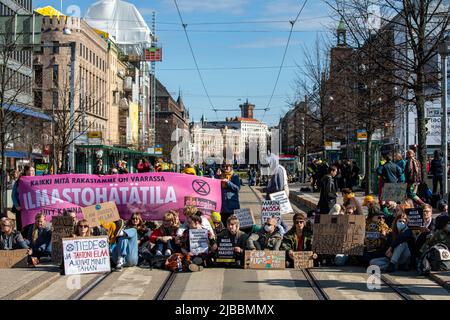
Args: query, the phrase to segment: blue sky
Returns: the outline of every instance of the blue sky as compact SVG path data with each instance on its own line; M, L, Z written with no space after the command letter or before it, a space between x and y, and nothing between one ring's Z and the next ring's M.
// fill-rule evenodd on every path
M275 68L208 70L202 70L202 76L215 109L238 109L238 105L247 99L261 109L266 108L273 90L278 71L289 34L290 25L288 21L296 18L304 0L177 0L179 5L184 22L188 25L187 30L200 68L273 67ZM208 120L222 119L231 116L239 115L239 111L214 112L204 92L173 0L156 0L152 1L130 0L139 10L150 27L153 10L157 20L156 33L163 48L163 62L157 63L157 76L176 100L178 89L182 91L185 104L190 111L191 119L198 121L203 113ZM301 46L312 47L317 35L333 36L328 32L334 23L329 17L330 9L321 1L309 0L298 20L291 38L283 69L269 111L256 111L256 118L262 119L270 125L277 124L280 117L288 110L287 101L294 95L293 82L298 70L295 66L303 63ZM82 17L94 1L90 0L67 1L63 0L63 13L67 13L67 8L72 5L80 5ZM60 9L60 0L33 0L34 8L50 5ZM200 24L224 22L229 24ZM285 21L271 24L267 21ZM182 68L191 70L169 70ZM261 23L241 23L257 21Z

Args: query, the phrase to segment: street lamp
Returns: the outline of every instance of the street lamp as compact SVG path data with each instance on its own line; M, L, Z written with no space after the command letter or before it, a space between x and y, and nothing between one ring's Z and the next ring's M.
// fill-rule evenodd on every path
M442 108L441 131L441 144L442 152L444 160L444 174L443 193L445 198L448 192L448 178L447 174L448 170L448 156L447 133L447 58L450 53L450 39L448 35L442 39L441 43L439 44L438 51L441 57L441 70L442 74L441 89L441 104Z

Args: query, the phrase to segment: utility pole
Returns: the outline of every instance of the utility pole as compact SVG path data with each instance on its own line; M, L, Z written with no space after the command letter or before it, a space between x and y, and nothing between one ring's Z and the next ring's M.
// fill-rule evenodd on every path
M156 62L151 60L151 70L150 74L151 82L151 109L150 116L149 143L151 147L155 147L156 141L156 98L157 100L156 93ZM152 46L156 46L156 42L157 42L155 33L156 31L156 14L157 13L153 12L152 17L152 33L153 37L152 42Z
M450 42L449 35L442 40L439 46L438 50L441 57L441 71L442 75L441 88L441 104L442 108L441 131L441 148L443 156L444 176L443 186L442 186L444 198L446 198L448 191L448 158L447 123L447 83L447 58L450 53Z
M75 99L75 81L76 59L76 42L70 42L71 56L70 60L71 62L70 86L70 116L69 120L70 120L69 124L70 136L71 142L69 148L69 172L75 172L75 138L74 125L75 107L74 103Z

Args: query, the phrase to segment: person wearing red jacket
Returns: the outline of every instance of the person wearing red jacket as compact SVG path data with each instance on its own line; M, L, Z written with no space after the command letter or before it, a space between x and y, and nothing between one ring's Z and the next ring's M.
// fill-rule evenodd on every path
M177 228L174 227L175 218L176 214L172 211L168 211L164 216L162 224L159 228L154 231L150 237L150 242L155 244L156 255L162 255L169 256L174 252L180 252L180 248L176 243L176 234Z

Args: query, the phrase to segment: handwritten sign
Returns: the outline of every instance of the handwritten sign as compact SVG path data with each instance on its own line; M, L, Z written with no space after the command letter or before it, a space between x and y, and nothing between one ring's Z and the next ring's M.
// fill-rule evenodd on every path
M272 269L274 270L285 269L285 251L254 250L250 251L246 250L245 253L245 269Z
M365 216L361 215L340 215L336 216L326 215L316 215L313 230L314 234L313 245L313 251L319 254L337 254L362 255L364 250L365 228Z
M273 217L277 219L277 223L279 223L281 218L281 216L280 205L278 201L267 200L263 200L265 201L262 201L261 214L261 225L265 224L268 218L272 218Z
M108 240L107 236L101 236L99 237L90 237L68 238L63 238L63 249L65 273L67 275L108 272L111 271L110 266L110 257Z
M408 227L411 229L415 230L420 229L423 225L424 221L423 220L423 209L421 208L410 208L405 210L405 212L409 219L408 223Z
M285 214L292 213L294 212L289 200L285 191L281 191L279 192L270 194L270 199L276 201L278 201L280 205L280 208L281 214Z
M52 261L58 264L61 263L63 254L62 243L62 239L72 236L74 232L74 221L72 217L66 216L52 216L52 228L53 226L52 235Z
M237 217L239 221L241 229L246 228L251 228L255 223L255 221L253 213L250 208L241 208L243 209L238 209L234 210L234 213Z
M313 255L313 251L303 251L301 252L295 252L293 253L294 257L294 269L312 268L314 265Z
M21 249L17 250L0 250L0 268L23 268L27 267L27 249Z
M227 263L231 262L235 262L234 248L231 239L228 237L222 237L224 238L219 238L218 245L218 256L216 260L217 262L222 263L227 262Z
M192 252L195 256L204 253L208 254L208 243L209 245L208 236L208 230L204 229L191 229L189 230L190 252Z
M110 202L103 203L81 208L85 220L87 220L90 227L100 226L104 222L112 222L116 221L120 219L119 213L115 202L112 201Z
M406 193L407 185L406 183L386 183L383 185L382 196L382 200L385 201L393 201L399 203L404 201L406 197Z

